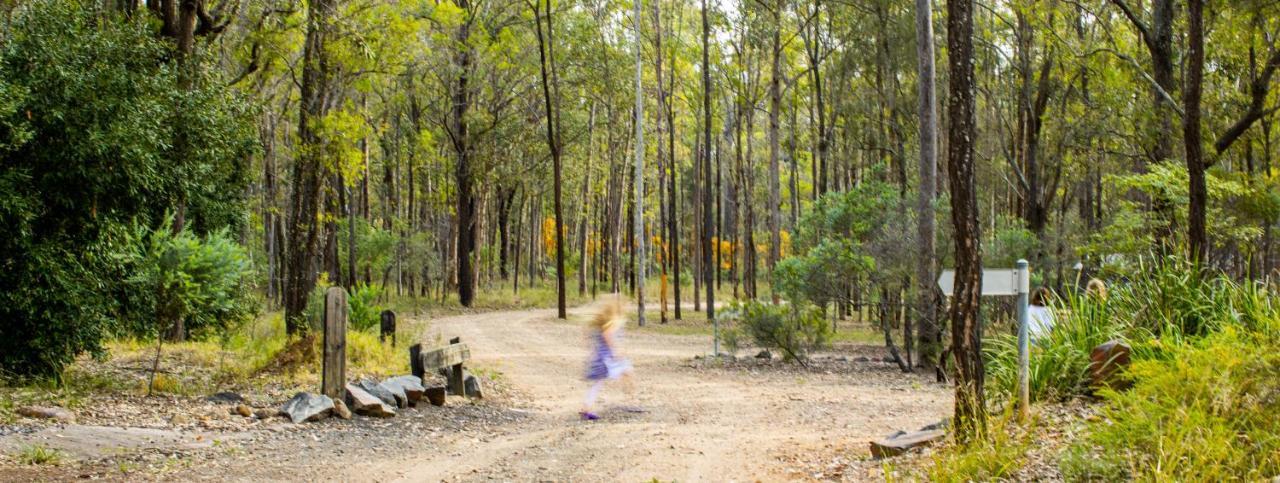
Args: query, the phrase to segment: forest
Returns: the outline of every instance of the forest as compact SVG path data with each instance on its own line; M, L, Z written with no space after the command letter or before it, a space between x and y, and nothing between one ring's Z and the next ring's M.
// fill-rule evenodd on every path
M224 353L265 323L283 329L246 375L293 358L283 355L315 343L327 287L345 288L355 329L373 331L382 308L433 328L433 316L555 308L556 318L574 320L574 309L615 293L627 298L637 334L699 334L715 354L748 346L773 350L803 373L855 331L888 379L946 388L949 439L939 452L876 469L886 479L1054 479L1020 469L1036 430L1009 421L1016 390L1017 317L1011 300L982 297L982 270L1030 262L1032 287L1047 289L1058 325L1031 348L1031 399L1039 406L1084 404L1087 429L1049 456L1057 477L1070 480L1268 478L1280 475L1280 424L1264 416L1280 409L1277 223L1280 219L1279 134L1280 2L1263 0L316 0L10 0L0 3L0 224L1 375L8 391L30 386L67 387L83 365L119 357L121 347L155 346L149 395L165 348L204 343ZM1093 388L1090 350L1113 339L1126 344L1126 390ZM371 361L402 357L403 346L369 348ZM943 293L936 282L943 270L955 270L954 292ZM1198 434L1172 434L1177 425L1202 429ZM0 421L15 417L7 398Z

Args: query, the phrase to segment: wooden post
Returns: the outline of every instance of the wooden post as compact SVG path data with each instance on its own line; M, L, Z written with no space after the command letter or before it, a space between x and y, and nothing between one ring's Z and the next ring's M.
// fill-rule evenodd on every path
M325 294L325 308L323 318L324 342L322 382L321 393L335 399L342 397L346 378L345 371L346 328L348 316L347 293L342 287L330 287Z
M411 372L416 378L423 379L425 376L425 368L421 360L422 346L421 342L409 347Z
M453 392L455 395L466 396L466 392L464 384L465 380L463 364L460 360L458 363L452 366L450 371L448 385L453 388ZM450 344L457 344L461 343L460 337L455 337L450 340Z
M393 347L396 343L396 314L390 310L384 310L381 314L380 336L379 341L384 343L388 335L391 337Z

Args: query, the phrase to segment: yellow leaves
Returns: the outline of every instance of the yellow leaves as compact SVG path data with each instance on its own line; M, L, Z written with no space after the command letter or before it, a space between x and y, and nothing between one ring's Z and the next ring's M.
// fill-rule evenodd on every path
M308 147L319 151L326 169L338 172L350 186L362 175L366 161L360 148L359 141L366 138L372 134L372 130L349 100L341 109L334 110L315 121L318 144Z
M431 17L442 26L446 28L455 28L462 25L466 17L466 12L451 0L443 0L436 4L434 11L431 13Z

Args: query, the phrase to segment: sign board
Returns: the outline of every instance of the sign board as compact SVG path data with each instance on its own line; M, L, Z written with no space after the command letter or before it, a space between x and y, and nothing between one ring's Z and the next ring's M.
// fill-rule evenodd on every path
M1025 294L1028 290L1029 280L1020 280L1019 271L1013 268L1007 269L989 269L983 270L982 291L981 296L1009 296L1018 295L1020 287ZM954 291L955 270L944 270L938 280L938 285L946 296L951 296Z

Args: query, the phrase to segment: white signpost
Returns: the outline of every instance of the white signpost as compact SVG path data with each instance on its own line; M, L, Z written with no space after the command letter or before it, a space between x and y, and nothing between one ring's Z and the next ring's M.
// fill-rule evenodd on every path
M1018 260L1015 269L984 269L980 296L1018 296L1018 352L1019 408L1020 416L1025 420L1029 413L1029 340L1028 335L1029 313L1029 296L1030 276L1027 260ZM938 280L939 287L948 296L952 296L954 292L955 270L944 270Z

